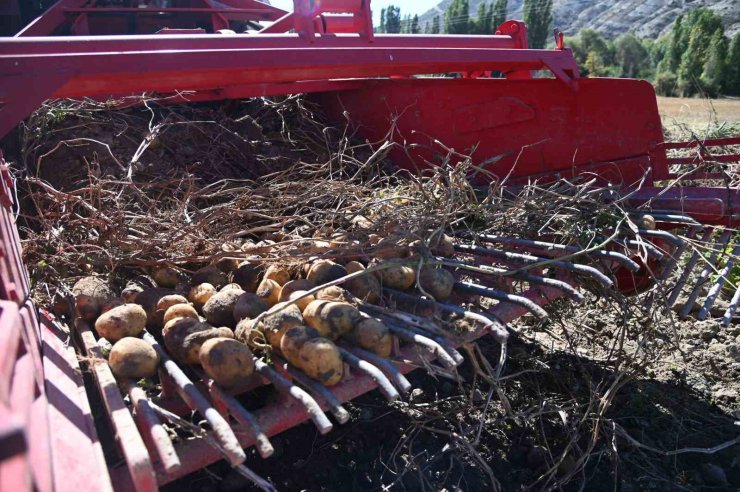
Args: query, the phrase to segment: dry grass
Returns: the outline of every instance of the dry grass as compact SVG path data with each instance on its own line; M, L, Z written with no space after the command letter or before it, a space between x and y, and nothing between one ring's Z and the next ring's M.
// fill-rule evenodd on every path
M660 114L664 124L669 127L676 124L684 124L698 129L707 126L713 122L733 124L740 124L740 99L712 99L690 98L658 97L658 105Z

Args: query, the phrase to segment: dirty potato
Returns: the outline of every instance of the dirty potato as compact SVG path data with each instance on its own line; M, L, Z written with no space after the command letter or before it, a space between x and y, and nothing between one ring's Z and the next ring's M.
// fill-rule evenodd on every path
M259 295L247 292L240 291L241 293L237 299L233 309L233 323L236 323L242 319L247 318L254 318L268 309L268 306Z
M347 275L347 271L343 266L338 264L331 260L317 260L311 265L306 278L310 281L314 282L315 285L322 285Z
M147 315L143 308L137 304L124 304L108 311L99 317L95 324L95 328L99 335L114 343L125 337L133 337L139 335L145 328L147 321Z
M166 266L160 266L152 269L151 276L159 288L173 288L181 281L181 275L176 269Z
M300 368L301 361L299 356L300 350L306 341L320 337L319 332L315 328L304 326L294 326L287 330L282 337L279 348L285 359L296 367Z
M420 285L424 291L433 296L436 301L445 301L450 297L455 283L455 277L447 270L440 268L435 268L430 266L422 267L419 277L419 281Z
M111 288L104 279L97 277L84 277L75 283L72 290L75 300L76 311L81 318L87 321L92 321L99 316L102 308L105 304L115 297Z
M263 279L267 279L272 280L282 286L291 280L291 275L289 270L286 266L282 265L270 265L265 272Z
M298 290L290 294L288 301L295 301L295 305L302 311L316 298L312 295L307 295L303 298L307 291L303 290Z
M350 332L343 336L354 345L374 353L383 357L390 357L393 344L393 339L387 327L380 320L373 318L365 318L356 324Z
M269 307L271 307L279 302L280 291L282 287L277 281L268 278L264 278L256 290L256 295L263 300L264 303Z
M303 312L303 317L306 324L318 330L322 337L334 339L352 330L353 326L360 321L362 317L359 311L353 306L347 303L322 300L316 300L309 304Z
M163 324L166 326L168 322L174 319L182 318L186 318L199 319L199 316L197 312L194 307L190 304L179 303L171 306L165 310L163 318Z
M279 302L283 302L289 300L290 296L293 292L300 291L307 291L317 286L315 283L309 280L303 279L299 279L290 281L283 285L281 289L279 298Z
M340 382L343 376L343 363L340 352L336 346L331 340L324 338L316 338L305 341L299 351L299 366L306 375L326 386L332 386Z
M231 338L212 338L204 342L200 348L199 355L199 361L207 375L220 385L226 388L234 387L247 381L249 377L253 374L255 365L253 355L247 346L240 342Z
M216 288L211 284L207 283L203 283L193 286L188 293L188 300L193 304L196 309L200 311L208 300L217 292Z
M236 305L239 299L245 292L238 289L231 289L225 291L219 292L210 297L203 307L202 311L207 321L215 326L225 326L234 327L236 324L234 313Z
M408 289L414 285L416 278L415 271L413 268L402 263L390 260L381 263L379 266L388 267L375 272L383 287L387 287L395 289L404 290Z
M111 348L108 358L108 362L114 375L121 378L131 378L138 379L153 376L155 373L159 363L159 357L157 353L151 345L145 341L134 337L124 337L117 341Z
M197 285L205 283L212 284L215 288L219 288L229 283L227 275L214 265L210 265L199 269L193 275L191 281L191 285Z
M268 343L275 349L279 349L281 340L284 333L291 327L304 325L304 321L300 309L295 305L285 305L285 303L279 303L270 310L271 314L268 314L262 321L262 330Z

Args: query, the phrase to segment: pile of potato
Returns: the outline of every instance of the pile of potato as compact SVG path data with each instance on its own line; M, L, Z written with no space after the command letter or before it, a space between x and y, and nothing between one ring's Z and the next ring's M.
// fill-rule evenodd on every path
M222 259L197 271L188 279L175 269L167 267L154 268L149 274L157 287L129 283L118 298L101 278L87 277L77 282L73 289L78 316L93 323L99 335L112 344L108 361L113 372L119 377L138 378L153 376L160 360L153 348L139 337L145 329L163 342L169 354L178 362L201 366L207 375L225 388L237 387L248 381L254 370L253 350L272 350L321 384L332 386L343 379L344 365L336 341L340 339L384 357L391 355L393 339L388 329L381 321L360 312L357 307L360 302L375 303L381 298L382 286L405 290L417 285L440 301L446 300L452 292L454 277L444 269L425 267L419 272L402 258L410 251L405 245L394 248L381 248L382 252L366 264L355 260L341 264L331 260L321 259L290 268L275 264L265 267L257 256L245 261ZM307 291L373 266L380 266L377 271L352 278L337 286L326 287L308 295ZM224 245L224 251L231 251L234 246Z

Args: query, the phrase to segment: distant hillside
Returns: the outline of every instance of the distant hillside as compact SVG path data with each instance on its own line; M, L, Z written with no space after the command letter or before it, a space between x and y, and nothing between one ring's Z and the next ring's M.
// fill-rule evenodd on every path
M641 37L658 37L666 31L678 15L689 10L703 6L707 6L716 12L723 18L726 35L731 36L740 30L740 0L623 0L615 1L593 0L553 0L553 8L554 26L568 34L574 34L583 28L593 28L609 38L614 38L625 32L632 32ZM438 6L419 17L422 28L428 20L430 23L435 15L441 16L452 0L443 0ZM509 18L521 20L523 0L509 0ZM470 15L475 17L480 0L470 0Z

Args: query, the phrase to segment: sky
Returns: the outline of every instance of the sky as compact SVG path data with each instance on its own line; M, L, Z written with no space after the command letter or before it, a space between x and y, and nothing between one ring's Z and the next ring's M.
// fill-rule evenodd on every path
M407 14L412 15L416 14L420 15L438 4L440 0L372 0L371 5L373 16L374 25L379 25L379 18L380 10L390 5L395 5L401 7L401 15L404 16ZM293 10L293 0L270 0L271 4L284 10Z

